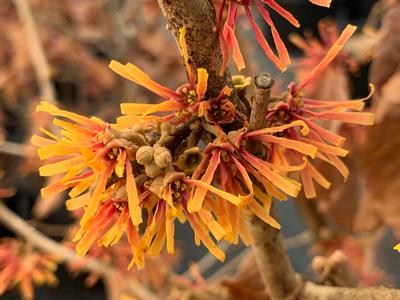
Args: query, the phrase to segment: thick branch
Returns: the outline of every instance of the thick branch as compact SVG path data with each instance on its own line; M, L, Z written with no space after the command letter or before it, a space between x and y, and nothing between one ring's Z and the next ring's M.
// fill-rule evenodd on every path
M118 271L112 267L92 258L84 258L78 257L72 249L67 248L43 235L11 211L0 201L0 222L6 227L15 233L28 241L34 246L44 251L55 255L64 262L70 263L79 261L83 261L82 268L87 271L97 273L103 276L103 278L114 278L118 276ZM126 290L140 299L147 300L159 300L159 298L148 290L142 285L126 278L124 283L126 284Z
M218 96L225 85L233 86L233 82L228 70L221 77L219 74L222 63L222 55L219 40L215 10L210 0L157 0L166 18L168 29L171 30L177 42L179 38L179 30L182 26L186 26L187 30L186 35L189 57L189 63L194 72L199 68L205 68L209 74L207 93L209 97L214 97ZM235 93L233 93L232 100L236 106L240 109L240 102Z
M253 241L252 247L256 255L255 257L264 283L268 290L268 293L272 300L277 300L292 299L298 294L300 287L284 247L283 240L281 232L265 223L257 217L253 216L250 222L250 231L252 235ZM252 103L250 121L250 130L256 130L266 126L266 116L270 100L271 90L274 83L269 74L260 74L255 79L255 91ZM272 208L271 215L276 218L275 208Z

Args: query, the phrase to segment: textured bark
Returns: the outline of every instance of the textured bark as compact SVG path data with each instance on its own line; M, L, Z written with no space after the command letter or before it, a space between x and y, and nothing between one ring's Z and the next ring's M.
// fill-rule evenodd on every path
M304 286L302 294L300 299L311 300L335 300L339 299L344 300L389 300L400 299L400 291L398 290L389 289L384 287L358 288L331 287L318 285L311 282L307 282Z
M255 87L255 90L251 106L251 110L252 112L249 123L249 127L253 130L257 130L266 127L266 114L262 112L267 112L270 98L271 94L271 90L274 84L274 81L270 75L266 73L261 73L255 77L254 83ZM262 113L256 113L257 111Z
M222 63L222 52L220 46L215 10L210 0L158 0L160 6L165 16L167 23L167 27L173 34L177 42L179 38L179 30L182 26L186 26L186 40L188 48L189 58L189 63L194 72L199 68L205 68L209 74L207 94L210 98L218 96L225 85L234 86L228 68L222 76L219 75ZM233 103L240 109L242 105L234 92L231 98Z
M283 240L281 232L265 223L257 217L253 216L250 222L250 231L252 235L253 241L252 247L254 251L256 260L264 283L267 289L268 294L271 300L277 300L296 299L300 291L301 287L291 264L283 243ZM275 210L273 207L271 214L275 219L276 217Z
M276 300L294 299L300 290L300 286L297 281L296 276L284 246L281 232L265 223L256 216L252 216L249 224L253 242L252 246L255 253L255 257L265 286L271 299ZM266 126L266 115L270 101L271 89L274 83L270 75L263 73L255 77L255 92L252 100L250 122L250 130L256 130ZM276 219L276 212L274 206L270 214Z

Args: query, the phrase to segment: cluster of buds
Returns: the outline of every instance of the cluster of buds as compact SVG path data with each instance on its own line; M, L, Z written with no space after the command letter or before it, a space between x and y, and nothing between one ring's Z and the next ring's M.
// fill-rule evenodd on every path
M96 118L88 118L59 109L44 102L37 109L70 121L55 119L54 124L60 127L62 138L44 130L48 138L35 136L32 141L38 146L41 159L59 159L39 169L42 175L64 174L61 180L42 190L45 195L58 193L71 188L67 202L67 209L83 211L79 229L74 238L78 254L85 255L95 244L108 247L120 242L125 234L133 255L130 266L144 267L145 255L158 255L166 244L167 253L174 254L175 221L188 222L193 230L196 244L202 244L222 262L226 256L216 243L222 240L237 244L241 239L247 246L253 241L245 224L248 217L255 215L268 224L279 229L281 225L269 214L273 197L283 201L287 196L296 197L303 186L307 197L315 197L314 181L328 189L330 184L309 161L317 158L332 164L346 177L347 169L339 158L348 154L342 147L343 138L318 125L318 120L333 120L369 125L373 120L372 115L361 112L364 100L332 102L306 99L300 91L324 68L334 59L356 28L349 26L343 33L323 60L302 83L290 85L287 93L274 99L264 116L269 126L256 130L249 128L248 113L240 111L231 101L232 87L224 87L217 98L207 97L208 73L203 69L197 70L197 75L191 70L185 39L185 28L181 29L180 44L190 82L180 86L174 91L157 83L135 65L112 62L109 66L119 74L149 89L165 100L158 104L125 103L120 106L124 115L114 124L108 124ZM242 97L250 81L244 78L236 78L236 84ZM260 145L261 151L252 151L255 143ZM293 178L292 173L301 178L302 184Z

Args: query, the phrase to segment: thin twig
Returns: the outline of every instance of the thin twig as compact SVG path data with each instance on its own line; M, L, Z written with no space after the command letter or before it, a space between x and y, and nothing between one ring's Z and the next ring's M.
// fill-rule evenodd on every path
M249 225L253 240L252 246L262 279L270 297L273 300L293 299L299 292L300 286L297 281L296 276L284 246L283 239L281 232L265 223L256 216L252 216ZM250 121L250 130L256 130L266 126L266 118L273 82L272 78L267 74L260 74L255 79L255 91L252 103ZM275 209L273 206L270 214L275 218L277 218Z
M75 263L79 261L83 270L100 274L103 278L116 277L118 276L118 270L109 265L90 257L81 258L77 256L73 250L68 248L45 236L38 231L10 210L0 201L0 221L4 226L31 243L35 247L44 251L55 255L62 261L68 263ZM144 285L140 284L125 276L122 280L124 280L126 291L142 300L160 300L157 296L150 291L146 289Z
M303 288L303 291L300 299L313 300L331 300L340 299L363 300L367 299L370 300L391 300L400 299L400 291L383 287L357 288L350 288L336 287L324 286L320 285L310 282L306 282Z
M6 154L8 154L14 156L25 157L27 152L27 146L23 144L7 141L3 141L1 142L0 143L0 152Z
M34 19L29 5L26 0L13 0L16 9L20 20L22 22L28 44L29 53L32 62L39 86L40 90L40 94L41 98L51 103L56 104L56 98L54 88L50 80L51 76L50 69L42 46L40 40Z

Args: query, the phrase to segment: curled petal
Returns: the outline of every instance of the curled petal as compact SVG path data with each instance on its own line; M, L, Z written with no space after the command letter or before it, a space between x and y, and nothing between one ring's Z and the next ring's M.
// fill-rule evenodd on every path
M250 137L260 135L276 133L282 132L288 129L293 127L300 126L301 128L301 132L304 136L308 135L309 131L309 128L305 121L300 120L296 120L288 124L280 126L266 128L254 131L252 131L246 134L245 137Z
M40 175L43 176L52 176L63 173L67 172L72 168L83 161L81 157L75 157L77 158L73 158L45 165L39 168Z
M113 171L114 170L115 162L110 162L107 167L101 174L99 178L99 180L94 190L88 206L83 217L80 222L81 226L84 226L88 220L94 216L101 202L101 197L106 187L107 182ZM78 240L81 237L78 233L74 240Z
M313 145L320 151L331 154L343 157L347 156L349 152L348 150L338 147L328 145L324 143L315 141L310 139L300 139L306 143Z
M281 225L272 217L270 216L269 207L263 207L255 200L248 205L250 209L254 212L254 214L262 220L267 224L279 230L281 229ZM256 198L268 198L267 202L268 201L272 201L271 197L270 196L263 193L258 189L255 189L255 192Z

